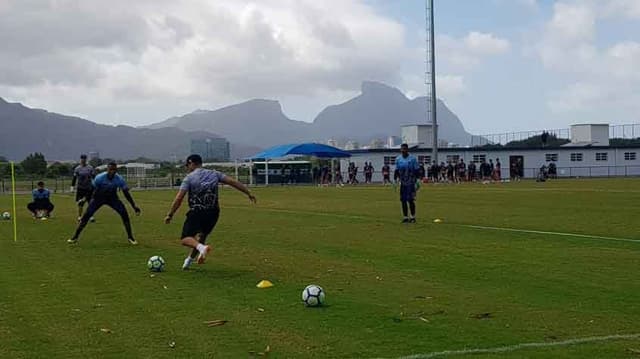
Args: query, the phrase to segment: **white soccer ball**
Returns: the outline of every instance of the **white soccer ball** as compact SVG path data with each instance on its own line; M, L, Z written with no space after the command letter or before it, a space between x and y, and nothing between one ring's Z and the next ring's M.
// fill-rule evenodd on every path
M311 284L307 286L302 293L302 300L306 307L315 307L323 305L325 300L325 292L320 286Z
M10 220L11 218L11 214L9 212L6 212L2 213L2 219L6 220Z
M159 272L163 271L165 264L165 260L161 257L156 255L149 258L147 265L150 271L155 272Z

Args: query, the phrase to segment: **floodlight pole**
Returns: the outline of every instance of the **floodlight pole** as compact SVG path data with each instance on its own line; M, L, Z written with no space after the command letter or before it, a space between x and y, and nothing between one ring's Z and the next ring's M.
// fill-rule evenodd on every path
M430 75L426 83L430 85L430 97L427 98L430 103L430 109L428 110L427 117L431 117L433 139L432 148L432 160L438 163L438 135L437 114L436 79L435 56L434 15L433 0L426 0L426 15L427 47L427 59L428 75Z

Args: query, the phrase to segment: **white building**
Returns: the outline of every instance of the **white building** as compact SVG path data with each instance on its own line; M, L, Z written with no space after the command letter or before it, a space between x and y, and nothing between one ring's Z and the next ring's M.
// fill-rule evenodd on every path
M433 146L433 129L431 124L413 124L411 125L406 125L401 127L401 137L402 143L406 143L410 146L417 146L421 147L428 148Z
M514 164L521 164L525 178L535 178L541 166L554 162L556 166L559 177L596 177L619 176L640 176L640 146L629 147L609 146L609 132L608 125L573 125L571 143L559 147L519 148L509 148L505 147L495 148L476 147L462 148L439 148L439 162L459 161L461 158L466 163L472 162L479 163L483 160L495 162L499 159L502 169L501 174L503 179L510 178L510 167ZM396 157L400 154L398 149L372 149L368 150L351 150L352 157L342 162L342 168L346 168L349 162L355 162L356 166L362 168L365 162L371 162L376 171L372 180L377 181L382 181L380 170L384 164L394 166ZM410 153L417 157L419 162L423 164L430 164L432 160L432 152L430 147L413 144L407 141L411 148Z

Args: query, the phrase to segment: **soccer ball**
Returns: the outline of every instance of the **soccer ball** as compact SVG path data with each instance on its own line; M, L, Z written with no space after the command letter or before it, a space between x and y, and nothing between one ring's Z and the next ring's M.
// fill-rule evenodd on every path
M315 307L323 305L325 298L325 292L320 286L311 284L307 286L302 293L302 300L306 307Z
M155 272L160 272L164 269L165 261L162 257L156 255L149 258L147 265L150 271Z
M6 212L2 213L2 219L6 220L10 220L11 218L11 214L9 212Z

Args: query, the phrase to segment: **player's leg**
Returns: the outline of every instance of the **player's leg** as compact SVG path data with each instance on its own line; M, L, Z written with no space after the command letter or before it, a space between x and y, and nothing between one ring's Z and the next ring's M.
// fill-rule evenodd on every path
M132 230L130 219L127 211L123 202L118 199L109 202L106 204L110 207L120 215L122 221L125 228L127 234L127 238L130 243L134 245L138 244L133 235Z
M409 222L414 223L416 222L416 217L415 219L416 212L416 208L414 199L410 201L408 201L410 211L410 215Z
M66 242L73 244L77 242L79 236L89 221L89 220L95 213L104 203L101 201L92 200L83 216L81 218L77 228L73 237Z
M46 215L44 216L48 217L50 216L55 207L50 201L46 203L45 207Z
M75 199L78 209L78 220L80 221L83 215L84 203L85 205L86 200L83 194L83 190L77 188L76 193Z
M219 209L214 210L195 212L190 213L183 227L182 244L192 248L190 255L185 260L183 266L185 270L189 267L196 258L199 264L204 263L207 255L211 250L211 246L205 244L208 236L213 230L219 218Z
M200 242L206 239L202 235L203 231L202 226L202 214L199 212L189 211L184 222L181 237L181 244L192 249L191 253L185 260L182 268L186 270L190 266L194 259L191 255L195 252L196 256L202 253L207 253L210 251L210 247Z
M32 203L28 203L27 208L32 214L33 217L37 216L36 215L37 210L37 206L35 202L30 202Z

